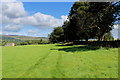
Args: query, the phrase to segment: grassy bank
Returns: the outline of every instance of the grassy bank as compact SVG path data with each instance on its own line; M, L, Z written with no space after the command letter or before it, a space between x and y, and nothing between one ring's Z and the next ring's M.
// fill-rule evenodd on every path
M3 58L3 77L6 78L117 78L118 76L118 48L110 48L109 50L102 48L98 48L87 46L76 45L72 46L65 46L57 44L48 44L44 45L31 45L23 46L7 47L3 47Z

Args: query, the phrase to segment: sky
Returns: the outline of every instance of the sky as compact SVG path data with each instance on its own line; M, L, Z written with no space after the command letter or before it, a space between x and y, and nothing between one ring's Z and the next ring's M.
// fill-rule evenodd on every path
M62 25L64 21L66 21L69 14L70 8L72 7L73 3L74 2L13 2L13 0L9 0L12 2L8 2L2 3L2 15L1 14L0 17L2 16L2 34L1 32L0 34L9 35L21 35L37 37L47 37L52 31L54 27L57 27ZM118 26L120 25L114 25L115 28L112 31L114 38L118 38Z

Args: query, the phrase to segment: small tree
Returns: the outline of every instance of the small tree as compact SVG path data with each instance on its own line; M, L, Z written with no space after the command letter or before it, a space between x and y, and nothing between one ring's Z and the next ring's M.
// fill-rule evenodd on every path
M1 41L0 42L0 46L5 46L5 44L9 41L3 40Z
M58 27L54 28L54 29L52 33L51 33L49 38L50 42L55 43L59 42L63 42L64 40L64 31L62 27Z

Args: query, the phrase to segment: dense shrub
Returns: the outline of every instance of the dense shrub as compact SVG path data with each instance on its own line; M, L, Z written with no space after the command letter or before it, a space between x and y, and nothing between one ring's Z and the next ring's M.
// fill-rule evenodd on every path
M0 46L4 46L8 43L15 43L13 41L1 40L0 41Z
M79 45L81 44L82 45L89 45L93 46L106 47L111 47L115 48L120 47L120 40L116 40L114 41L87 41L89 42L83 41L76 41L72 44Z
M41 40L27 40L23 42L17 43L17 45L26 45L39 44L48 44L50 42L48 40L44 40L40 39Z

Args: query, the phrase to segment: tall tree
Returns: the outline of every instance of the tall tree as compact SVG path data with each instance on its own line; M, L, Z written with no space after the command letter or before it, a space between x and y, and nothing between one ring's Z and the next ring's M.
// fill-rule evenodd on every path
M76 40L85 39L86 41L91 37L93 36L89 33L91 33L92 25L91 27L87 26L90 25L91 21L92 23L92 18L90 13L88 12L89 8L89 3L87 2L75 2L72 8L71 9L69 16L69 23L68 21L66 25L66 22L63 26L66 33L65 33L68 37L67 36L68 40L72 41Z
M113 24L116 20L116 18L119 13L119 4L118 2L114 3L110 2L75 2L72 7L69 15L69 22L66 22L63 26L64 32L65 30L65 35L66 35L69 41L79 40L81 39L85 39L86 41L91 38L93 38L97 36L99 41L103 39L102 38L104 35L105 34L111 31L114 24Z
M56 27L56 29L55 27L53 31L50 35L49 38L50 42L55 43L59 42L63 42L64 40L64 31L62 27Z
M120 7L120 3L118 2L114 3L110 2L90 2L90 5L89 12L93 14L91 15L96 15L92 17L94 17L94 19L93 23L96 36L98 36L98 39L100 42L105 34L111 31L115 21L117 20L117 17L119 13Z

